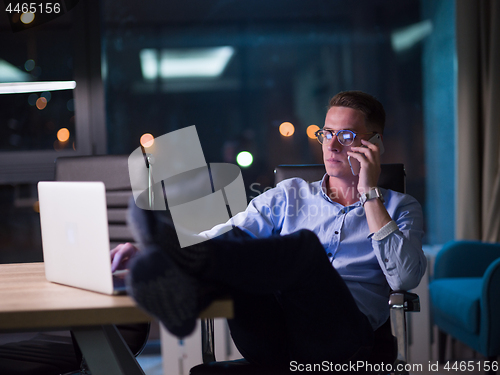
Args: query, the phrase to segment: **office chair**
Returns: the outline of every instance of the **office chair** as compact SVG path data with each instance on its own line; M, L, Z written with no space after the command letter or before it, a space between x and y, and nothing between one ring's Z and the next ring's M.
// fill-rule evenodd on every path
M55 179L59 181L101 181L105 183L111 249L119 243L135 241L126 224L126 214L129 200L132 195L128 171L128 155L108 155L100 156L63 157L56 160L56 168ZM36 334L33 338L17 342L0 345L0 375L54 375L64 373L86 373L85 364L75 340L69 332L58 334L48 332ZM146 343L149 335L150 323L116 325L116 327L134 355L139 355Z
M407 362L406 312L420 312L420 304L418 295L404 291L394 291L389 295L390 317L386 323L375 332L375 343L370 362L377 363L394 364L393 368L396 369L398 364L404 366ZM244 359L229 361L216 362L214 340L214 323L212 319L203 319L202 324L202 353L203 363L192 368L189 375L278 375L276 368L265 368L251 364ZM299 177L309 182L320 180L326 172L323 164L316 165L280 165L275 170L275 184L292 177ZM404 164L383 164L378 186L400 192L406 192ZM407 374L407 371L394 372L400 374Z

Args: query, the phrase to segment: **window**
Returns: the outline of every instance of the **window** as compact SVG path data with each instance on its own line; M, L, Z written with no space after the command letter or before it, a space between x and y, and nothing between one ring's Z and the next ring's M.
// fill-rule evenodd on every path
M139 138L147 132L157 136L187 126L196 125L207 162L236 162L237 155L244 150L253 154L253 164L242 168L249 198L273 184L273 170L276 165L298 163L322 163L321 150L316 140L307 137L307 128L312 125L322 126L328 99L341 90L358 89L374 94L385 106L388 116L384 140L386 151L382 162L404 162L407 172L407 191L421 202L433 226L426 229L433 242L449 237L451 224L436 223L436 212L449 212L449 207L439 207L440 197L433 189L444 179L436 174L432 183L426 177L426 172L433 170L432 161L426 155L434 121L430 113L438 113L447 123L439 123L452 134L454 125L453 111L454 73L450 64L454 50L453 1L444 1L439 7L428 1L322 1L222 1L158 2L144 1L140 6L107 0L103 4L104 24L102 38L104 48L108 151L112 153L129 153L138 146ZM217 50L227 52L215 75L203 73L213 62ZM293 135L280 135L279 126L284 123L293 127ZM451 107L436 108L437 97ZM435 47L438 39L447 47L441 51ZM443 87L432 84L439 75ZM453 169L446 176L453 179ZM442 235L435 237L435 231L442 231ZM439 73L435 68L436 62L440 67Z
M36 181L53 178L54 160L57 156L111 153L127 154L138 147L140 137L147 132L155 136L196 124L207 162L236 162L239 154L248 198L273 185L273 168L279 164L322 163L319 143L306 135L311 124L322 128L328 98L341 90L359 89L373 94L384 104L387 114L384 163L404 162L407 172L407 191L422 203L426 220L426 243L439 244L454 237L455 68L454 0L356 0L201 0L160 2L148 0L140 2L102 0L66 1L65 13L55 19L21 31L12 31L7 12L0 14L0 83L25 81L76 82L75 88L0 95L0 216L1 260L14 260L23 248L41 250L38 219L31 206L36 200ZM56 137L61 128L67 129L68 141Z
M40 180L50 180L54 178L54 161L58 156L77 155L105 152L105 137L104 114L99 112L103 99L100 72L100 51L98 21L98 8L93 0L82 2L67 0L61 3L60 13L43 14L38 7L34 17L27 12L23 17L17 12L8 12L6 8L10 2L0 5L0 129L0 263L42 260L39 216L35 209L37 198L36 183ZM36 2L37 6L45 6L44 12L50 4L45 2ZM91 64L97 62L97 69Z
M91 37L85 22L91 23L95 4L67 1L53 3L35 2L26 6L38 4L35 13L20 13L3 9L0 18L0 42L2 46L0 60L0 181L7 183L32 183L42 179L52 179L54 172L54 160L57 156L87 154L93 153L96 121L92 116L94 110L89 98L99 99L99 95L93 95L90 82L100 81L100 72L92 71L92 50L89 46ZM50 3L51 15L45 12ZM97 125L103 127L104 121ZM101 57L98 53L96 61Z

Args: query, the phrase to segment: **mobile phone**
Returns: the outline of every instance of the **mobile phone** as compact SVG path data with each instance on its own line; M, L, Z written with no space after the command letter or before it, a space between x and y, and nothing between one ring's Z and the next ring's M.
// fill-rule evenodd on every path
M348 161L353 175L358 175L360 171L360 164L358 160L349 156L348 157ZM382 155L385 150L382 141L380 134L377 133L371 138L368 141L378 146L380 151L380 155Z

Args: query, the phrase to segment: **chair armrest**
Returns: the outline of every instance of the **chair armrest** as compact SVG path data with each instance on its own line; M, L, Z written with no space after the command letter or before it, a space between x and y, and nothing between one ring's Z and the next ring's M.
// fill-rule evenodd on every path
M417 294L404 291L393 291L390 295L389 301L390 311L390 317L392 334L397 338L397 354L396 363L407 364L407 344L406 321L405 312L420 312L420 304L419 297ZM403 370L402 374L407 373Z
M205 310L200 313L201 325L202 355L203 363L207 364L216 360L215 355L214 318L218 317L230 319L233 318L234 311L233 310L233 301L228 298L222 298L212 302Z
M390 293L389 303L390 309L395 308L402 306L404 311L413 312L420 312L420 302L419 297L417 294L404 291L394 291Z
M500 289L500 259L497 259L489 266L484 275L482 294L480 304L481 315L480 328L481 331L480 336L484 338L480 343L481 348L486 355L496 355L500 350L500 299L497 297Z
M500 244L485 243L478 241L451 241L444 245L435 258L433 277L435 279L441 278L464 277L482 277L489 265L496 259L500 257Z
M201 328L202 350L202 360L204 364L207 364L216 361L215 354L215 349L214 326L214 319L201 319Z

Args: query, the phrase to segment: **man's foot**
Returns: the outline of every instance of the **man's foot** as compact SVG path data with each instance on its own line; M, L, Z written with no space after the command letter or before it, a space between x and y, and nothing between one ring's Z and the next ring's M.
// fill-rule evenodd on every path
M128 280L128 289L129 293L141 307L159 319L171 333L179 337L185 337L194 330L198 314L217 297L220 289L211 282L200 281L201 273L209 267L209 253L205 245L199 244L184 248L180 247L176 231L169 211L153 211L140 209L131 201L128 220L132 231L142 251L132 260Z
M201 306L201 290L200 283L194 278L180 271L164 252L159 250L156 246L148 246L133 260L127 280L127 286L128 292L140 306L163 323L169 332L178 337L188 336L194 330L197 318L200 312L205 306Z
M167 243L178 247L180 246L177 238L177 234L171 216L170 211L164 210L152 211L154 210L145 210L138 207L132 199L130 200L127 221L134 237L137 242L143 247L153 244L162 244Z
M135 239L144 248L152 245L169 255L170 259L184 272L197 277L201 276L201 272L205 270L209 265L209 246L204 242L181 249L175 227L169 211L158 211L144 210L139 208L132 202L129 211L129 223Z

